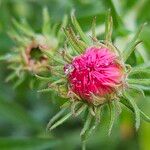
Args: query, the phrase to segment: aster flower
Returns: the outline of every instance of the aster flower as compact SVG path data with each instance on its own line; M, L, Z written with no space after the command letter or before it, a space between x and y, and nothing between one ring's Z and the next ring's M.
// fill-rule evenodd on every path
M45 80L50 81L49 88L40 90L42 92L54 90L63 97L67 99L63 106L61 106L61 111L52 118L48 124L47 129L51 130L55 128L72 116L77 116L83 113L85 118L84 126L81 132L81 138L83 142L83 149L85 149L85 142L87 138L95 128L99 125L101 116L101 112L103 111L103 107L108 106L110 113L110 117L109 134L110 134L115 120L121 112L121 106L123 105L132 111L135 115L135 125L137 130L140 125L140 117L149 122L150 118L141 110L138 107L134 98L138 94L145 96L143 90L150 87L150 79L144 79L142 78L138 79L132 75L140 72L144 72L146 68L150 67L150 64L144 64L141 66L137 66L132 68L127 62L129 57L136 47L141 41L138 40L139 35L143 26L138 30L132 41L128 44L128 48L122 52L114 46L111 39L112 31L112 18L109 11L106 21L105 30L105 37L104 41L99 41L96 37L95 29L96 23L95 17L92 26L92 36L87 36L82 30L79 24L76 19L74 14L71 15L71 20L74 28L70 27L64 28L64 32L67 38L68 46L65 45L65 47L60 56L55 57L53 64L57 74L53 77L48 78L37 76L41 79ZM66 113L68 109L72 110L68 113ZM49 58L52 59L52 58L49 54Z
M13 24L14 28L8 33L15 43L15 47L12 49L11 53L7 54L6 55L1 57L1 59L6 61L9 65L8 68L12 70L12 73L7 77L6 81L15 80L15 87L16 87L23 82L26 78L28 75L31 79L33 74L41 74L48 70L48 64L50 60L48 60L48 58L45 53L49 53L52 55L54 54L56 50L60 47L63 41L63 37L64 37L62 33L58 28L60 28L60 26L56 25L52 25L48 12L47 8L43 8L43 22L42 27L39 32L35 32L26 21L27 20L23 20L21 21L23 22L19 23L15 20L13 20ZM65 26L66 22L66 18L65 17L61 25L61 26Z

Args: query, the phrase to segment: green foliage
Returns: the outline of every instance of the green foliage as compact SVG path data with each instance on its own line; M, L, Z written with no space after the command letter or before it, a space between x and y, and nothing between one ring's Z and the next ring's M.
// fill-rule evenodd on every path
M5 80L9 81L16 79L16 72L19 72L19 67L10 75L10 70L6 69L6 64L3 60L10 60L10 55L4 55L8 52L15 46L14 42L9 38L8 33L13 39L15 36L17 41L22 44L25 44L24 37L20 38L14 30L9 31L12 26L12 21L17 31L18 30L23 34L32 37L34 36L33 28L38 33L42 32L42 33L46 34L52 31L51 25L58 24L55 28L57 32L58 26L65 27L67 20L66 18L62 24L63 17L71 12L73 7L76 11L76 19L73 13L72 18L68 21L68 25L72 23L75 28L74 32L69 28L65 32L67 36L70 31L71 35L68 40L70 40L70 45L75 49L77 54L87 47L86 42L88 43L91 38L88 31L92 23L92 38L94 39L96 35L95 29L101 32L98 36L102 39L106 38L109 42L111 37L111 42L115 42L115 39L123 39L123 45L128 42L124 40L130 40L129 37L141 24L150 20L149 11L150 7L149 0L134 0L120 1L104 0L100 1L94 0L69 0L57 0L17 1L1 0L0 5L0 77L0 150L48 150L53 149L62 150L62 148L68 150L81 149L79 133L83 122L80 117L75 118L74 116L86 116L84 127L81 133L83 140L83 150L85 142L92 131L97 127L97 130L87 143L87 149L92 150L104 149L109 150L125 149L132 150L145 150L149 149L149 124L144 123L143 121L150 122L149 113L150 115L149 105L144 105L144 103L149 104L150 92L150 81L149 77L150 73L149 69L150 65L150 46L149 25L145 26L141 33L141 27L137 32L133 39L129 43L123 52L124 60L127 60L129 56L132 63L133 68L130 72L129 86L134 92L133 97L125 93L126 99L122 98L117 104L111 104L110 108L111 116L111 121L110 121L107 109L98 109L95 114L97 119L93 119L93 109L90 109L91 113L86 114L87 106L78 104L72 107L71 114L65 108L64 116L60 113L53 118L52 118L60 108L58 107L64 103L64 99L57 96L50 88L42 89L46 87L41 87L42 91L48 91L48 93L36 93L40 89L29 90L28 78L21 84L23 78L17 81L15 80L15 85L20 87L14 89L10 83L3 82ZM126 107L135 114L136 122L136 128L138 128L141 121L141 126L138 134L135 134L131 124L129 129L128 124L129 120L133 121L134 117L130 119L130 115L124 108L119 121L114 117L116 113L121 113L120 104ZM58 75L54 78L44 77L36 74L35 82L38 83L43 79L43 82L52 81L54 82L58 80ZM104 26L105 16L106 12L110 9L111 11L112 18L108 17L108 21L106 24L107 35L104 35L104 30L99 27ZM48 127L52 129L66 121L66 124L49 133L45 134L46 126L50 117L52 119ZM124 23L130 12L134 12L136 17L127 20L129 25L134 24L134 28L128 29ZM140 41L138 39L142 40L142 47L136 48L139 52L138 58L136 54L135 47ZM107 124L109 124L109 134L113 126L113 133L109 138L107 135ZM63 65L65 62L59 59L59 55L55 60L59 65ZM82 44L80 39L73 37L77 32L84 41ZM54 60L52 53L44 53L52 60ZM110 36L111 31L112 19L114 31ZM56 139L50 139L48 134L52 134ZM57 35L62 39L62 32L58 32ZM13 61L17 60L14 54L13 56ZM114 112L114 108L118 108L118 112ZM75 39L76 43L72 42L71 39ZM138 95L134 101L133 98L136 95ZM73 119L68 119L73 115ZM97 17L92 21L92 19L93 17ZM51 16L49 19L48 12ZM68 54L67 59L71 56ZM21 19L21 25L19 21L17 21ZM14 66L10 66L10 68L14 68ZM41 23L43 27L41 30ZM144 60L143 64L140 63ZM84 31L81 30L81 26ZM23 76L17 73L21 77ZM100 122L100 127L98 126ZM60 143L57 139L61 141Z

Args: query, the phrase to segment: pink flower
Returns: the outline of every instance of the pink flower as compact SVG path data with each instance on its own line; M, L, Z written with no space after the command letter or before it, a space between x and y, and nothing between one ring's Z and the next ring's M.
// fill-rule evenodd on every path
M116 87L121 85L123 81L124 73L122 65L119 63L119 59L117 55L117 54L106 48L91 47L86 49L85 53L79 56L77 56L73 59L71 64L66 65L64 70L67 76L69 84L70 84L70 90L74 92L76 94L82 99L88 102L92 102L92 94L93 94L97 96L104 97L107 95L115 92Z

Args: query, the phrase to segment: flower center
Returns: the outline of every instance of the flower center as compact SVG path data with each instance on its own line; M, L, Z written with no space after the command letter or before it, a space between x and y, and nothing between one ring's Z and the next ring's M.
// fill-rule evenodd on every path
M32 48L30 52L30 59L31 59L37 62L38 61L42 61L40 60L45 59L43 56L43 54L39 48L40 47L35 47L37 48Z

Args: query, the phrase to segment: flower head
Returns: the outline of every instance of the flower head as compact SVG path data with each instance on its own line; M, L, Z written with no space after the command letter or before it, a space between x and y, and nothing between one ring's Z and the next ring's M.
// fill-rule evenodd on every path
M72 61L70 65L66 65L64 72L65 71L66 72L71 68L70 72L66 74L70 85L70 90L71 90L78 95L84 100L89 102L93 101L92 97L93 93L95 96L104 97L108 96L109 94L113 94L118 91L116 91L116 87L121 87L123 84L125 75L124 74L123 66L119 63L119 59L117 55L113 52L107 48L103 48L95 47L94 46L86 49L84 53L79 56L76 56Z
M29 75L31 78L32 74L43 74L49 69L48 66L49 61L48 58L47 53L51 55L55 55L54 54L59 47L63 40L63 35L60 29L56 31L56 28L53 28L50 19L48 12L48 11L45 7L43 10L43 24L39 33L35 32L26 21L19 23L15 20L13 20L13 28L9 33L10 37L14 40L16 44L12 52L4 57L4 59L8 62L9 66L8 67L12 69L12 73L10 75L6 80L8 81L17 78L18 82L17 81L17 86ZM66 22L66 18L65 17L63 23L61 24L65 26Z

